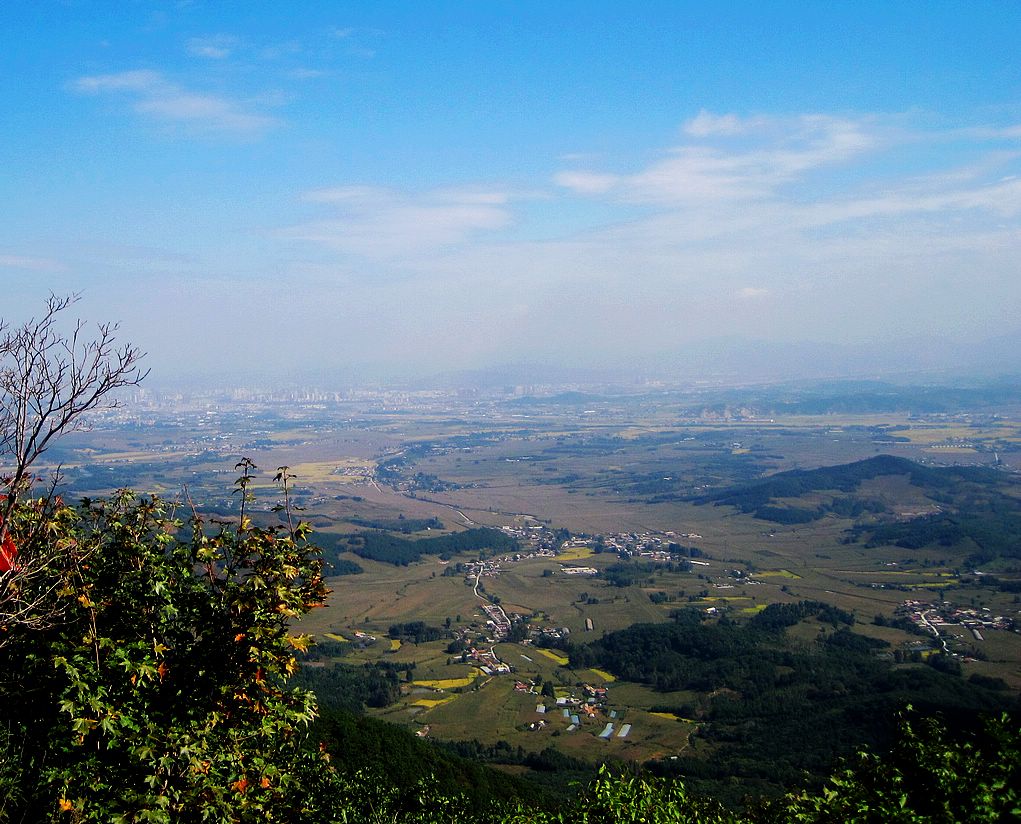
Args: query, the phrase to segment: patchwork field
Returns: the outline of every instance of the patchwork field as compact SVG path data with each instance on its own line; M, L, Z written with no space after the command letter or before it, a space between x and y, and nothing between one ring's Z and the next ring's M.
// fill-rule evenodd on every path
M885 454L934 466L961 464L1016 470L1021 462L1021 431L1016 410L995 418L881 413L775 414L743 417L702 410L668 396L638 401L606 400L575 407L538 402L399 413L376 406L273 416L223 410L212 424L203 409L200 426L109 428L74 435L54 453L75 492L95 495L126 486L188 497L212 517L236 515L235 463L245 454L259 465L250 512L264 523L280 522L281 489L272 481L277 467L289 466L294 515L310 521L338 558L358 565L363 572L331 578L328 605L307 617L300 628L346 651L337 661L403 666L398 702L372 712L440 739L502 740L535 752L549 746L586 759L662 757L686 751L694 724L674 710L698 703L696 693L659 692L600 669L573 669L563 652L499 640L486 646L513 671L492 677L448 647L453 637L491 632L483 605L496 603L534 627L556 627L580 644L641 622L667 623L673 611L690 607L745 622L775 602L822 601L856 616L854 631L908 653L928 639L892 621L904 601L949 602L1018 618L1018 595L986 582L965 563L977 547L967 541L945 546L935 541L913 548L850 538L870 518L905 523L937 516L951 506L904 474L863 479L852 493L822 488L770 500L780 511L825 511L803 523L783 523L731 506L696 500L707 491L741 487L782 472L845 464ZM476 552L453 557L429 555L404 567L344 552L347 536L401 519L438 522L414 534L393 533L408 541L479 526L569 534L576 540L554 557L524 553L478 579L455 571L456 565L477 562ZM964 651L963 676L983 675L1021 690L1021 635L997 629L976 634L961 627L943 630ZM671 564L596 545L596 535L638 546L651 535L699 551L690 563ZM540 691L548 681L559 698L584 699L584 686L609 690L594 716L579 715L577 724ZM409 621L442 629L447 639L420 643L389 637L391 626ZM851 495L873 508L853 516L829 510L837 497ZM1021 575L1016 564L999 559L983 569L1012 581ZM611 578L614 567L647 563L632 581ZM807 643L818 637L818 627L805 624L789 631ZM564 567L592 567L596 576L564 574ZM608 722L616 725L610 738L598 738Z

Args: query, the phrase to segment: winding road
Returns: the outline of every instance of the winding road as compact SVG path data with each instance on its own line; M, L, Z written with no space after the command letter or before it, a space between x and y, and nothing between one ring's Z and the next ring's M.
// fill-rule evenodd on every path
M944 637L942 637L935 626L930 623L925 612L924 611L920 613L922 623L927 627L940 642L944 653L949 654L949 648L947 642Z

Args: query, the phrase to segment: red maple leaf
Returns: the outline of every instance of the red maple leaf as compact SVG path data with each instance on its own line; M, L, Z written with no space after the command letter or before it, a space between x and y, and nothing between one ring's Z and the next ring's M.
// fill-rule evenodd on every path
M15 559L17 555L17 548L13 540L10 535L6 535L0 545L0 574L10 571L15 568Z

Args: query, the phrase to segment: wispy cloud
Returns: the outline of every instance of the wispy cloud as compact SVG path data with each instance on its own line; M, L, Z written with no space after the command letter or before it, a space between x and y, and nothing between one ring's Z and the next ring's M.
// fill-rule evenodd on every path
M370 59L376 56L376 49L366 43L376 43L385 34L380 29L361 27L339 26L331 29L329 33L332 38L345 43L344 52L348 55L364 59Z
M269 60L275 60L299 54L303 51L302 43L297 40L292 39L287 41L279 42L264 47L259 51L259 55L262 59Z
M187 51L193 56L217 60L221 60L230 57L239 43L238 38L228 35L216 35L211 37L192 38L187 41Z
M861 122L825 115L805 115L789 120L762 117L741 119L733 115L715 116L704 111L685 125L684 133L697 138L713 138L765 134L748 145L738 148L724 148L705 143L687 143L670 149L664 158L635 173L623 175L576 169L562 171L554 177L558 185L582 194L612 194L619 200L650 204L764 197L809 171L848 162L872 148L876 141Z
M133 109L138 113L164 123L199 131L251 136L262 133L276 122L272 117L249 109L245 104L220 95L193 91L169 80L160 72L148 70L135 70L117 73L80 77L71 86L79 93L91 95L119 94L134 98Z
M59 261L50 258L8 254L0 254L0 268L46 273L54 273L66 271L66 266Z
M579 171L569 170L556 173L554 180L558 185L571 190L576 193L584 195L595 195L607 193L619 186L622 179L619 175L586 171Z
M425 348L455 359L464 353L555 352L557 357L621 357L621 352L660 351L700 338L733 335L768 339L873 340L962 324L1016 324L1011 308L1021 301L1016 273L1021 237L1021 153L1003 145L1003 132L965 135L961 129L911 129L911 116L809 114L787 117L702 115L681 125L679 142L648 163L627 155L561 158L554 193L486 186L410 192L372 186L343 186L306 191L301 198L316 218L276 233L289 242L288 259L315 270L325 296L339 280L370 304L385 293L391 306L407 307L391 322L391 342L418 330L402 355L412 359Z
M329 75L329 72L325 70L300 67L292 69L287 72L287 76L293 79L300 80L307 80L321 78Z
M329 217L282 230L281 236L289 239L311 242L339 252L377 259L393 259L457 246L479 233L501 229L511 222L507 193L483 189L440 189L418 194L402 193L379 187L355 186L320 189L306 192L303 198L309 202L328 205L332 213Z
M770 118L762 117L741 117L732 113L719 115L702 109L697 116L687 121L682 127L682 131L690 136L702 138L712 136L730 136L746 134L753 130L761 128L769 123Z

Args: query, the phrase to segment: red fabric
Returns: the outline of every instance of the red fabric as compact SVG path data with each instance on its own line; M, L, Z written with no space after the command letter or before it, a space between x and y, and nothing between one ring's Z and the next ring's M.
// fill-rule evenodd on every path
M9 571L14 568L17 554L17 548L9 534L7 535L0 546L0 573L4 573Z

